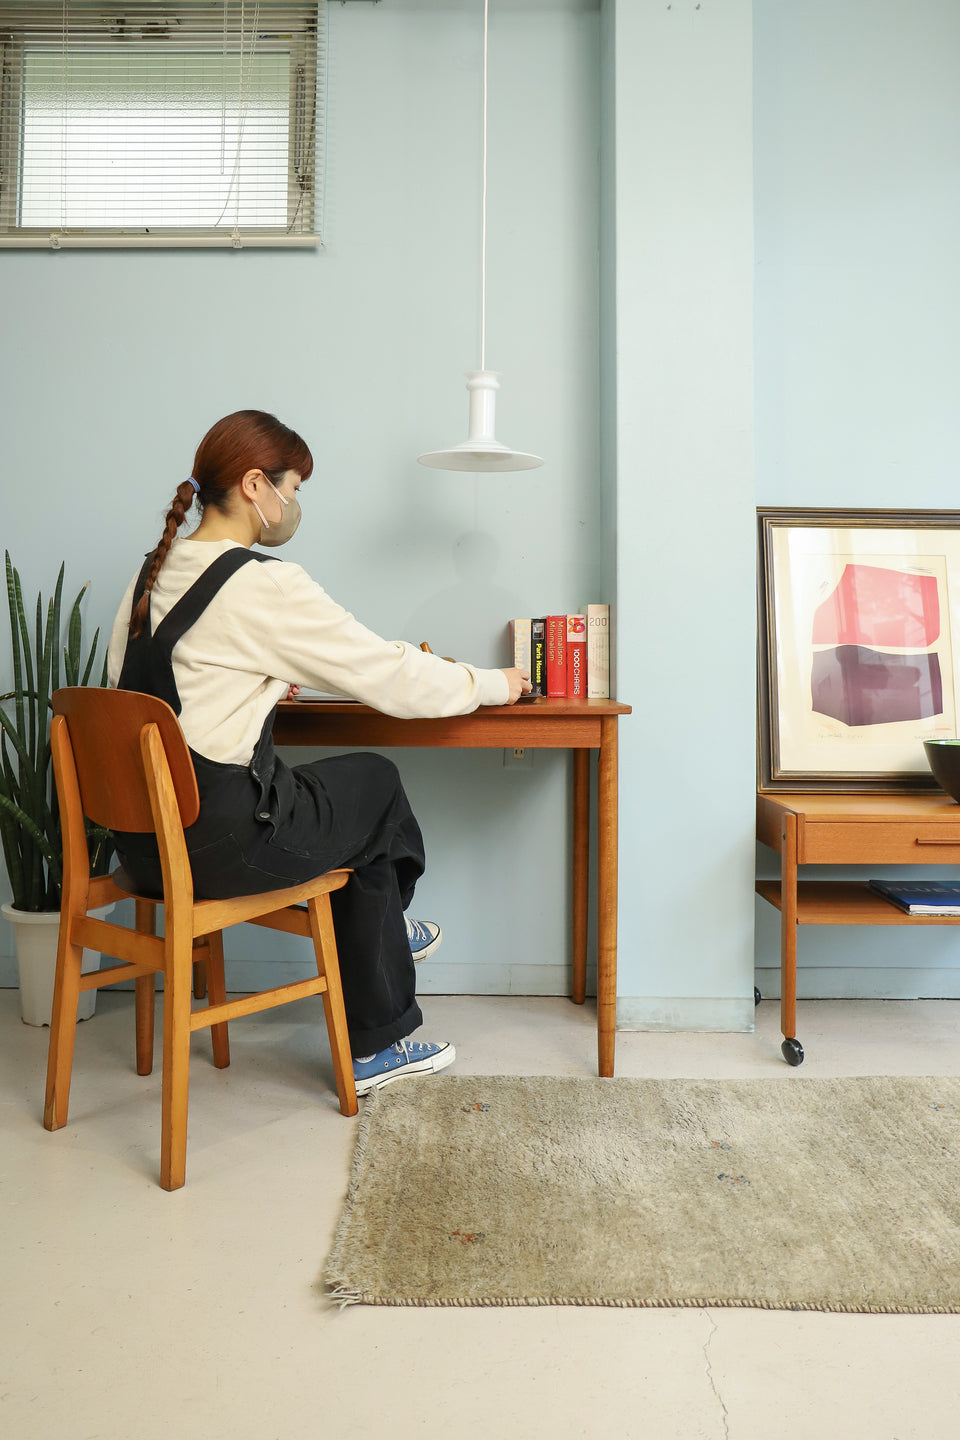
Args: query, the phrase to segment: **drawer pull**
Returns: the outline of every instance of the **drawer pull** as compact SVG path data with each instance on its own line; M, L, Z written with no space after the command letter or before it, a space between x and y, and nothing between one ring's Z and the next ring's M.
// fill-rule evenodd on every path
M916 837L915 842L918 845L943 846L953 845L954 846L960 846L960 837L954 838L934 838Z

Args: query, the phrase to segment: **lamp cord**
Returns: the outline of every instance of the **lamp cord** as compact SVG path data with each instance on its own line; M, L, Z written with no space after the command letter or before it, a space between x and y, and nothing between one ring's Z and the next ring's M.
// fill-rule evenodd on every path
M484 0L483 67L482 102L482 186L481 257L481 326L480 369L485 371L485 320L486 298L486 243L487 181L487 81L488 59L488 20L489 0Z

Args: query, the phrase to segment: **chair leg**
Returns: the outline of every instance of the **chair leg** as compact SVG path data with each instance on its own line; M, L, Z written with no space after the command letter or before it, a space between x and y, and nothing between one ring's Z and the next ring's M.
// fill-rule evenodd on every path
M170 917L168 913L167 958L164 975L162 1116L161 1121L161 1187L167 1190L181 1188L185 1179L189 1079L192 952L191 938L170 933Z
M205 959L201 956L194 956L193 963L193 997L199 1000L207 997L207 967ZM194 943L195 950L206 943L203 939L195 938Z
M357 1114L358 1105L340 975L338 956L329 895L323 894L307 901L311 930L315 949L318 973L326 977L327 988L322 995L341 1113L348 1116Z
M206 973L209 992L209 1005L225 1004L226 998L222 937L222 932L218 931L205 938L209 948L206 966ZM223 1022L210 1026L214 1063L217 1068L226 1068L230 1063L230 1054L227 1022Z
M153 1065L155 1002L156 978L154 974L137 976L135 983L136 1069L138 1075L145 1076L151 1074ZM137 900L135 904L135 928L139 933L156 934L156 905L147 901Z
M80 988L83 947L72 943L69 938L71 921L65 897L61 920L56 974L48 1053L48 1064L43 1124L51 1132L64 1126L67 1121Z
M153 973L136 977L135 985L136 1070L138 1075L147 1076L152 1073L153 1063L156 977Z

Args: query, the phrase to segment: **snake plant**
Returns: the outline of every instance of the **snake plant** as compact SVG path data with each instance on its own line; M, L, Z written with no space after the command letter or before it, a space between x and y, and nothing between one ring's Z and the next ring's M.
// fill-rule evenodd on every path
M82 588L70 609L64 641L61 613L64 566L60 568L53 596L45 602L38 593L33 632L26 618L20 577L6 552L6 576L13 663L14 689L0 697L0 841L16 908L28 911L58 911L62 873L62 841L53 775L49 733L53 692L61 685L89 684L101 632L97 631L83 659L81 602L88 586ZM112 848L109 831L88 824L88 840L93 874L105 873ZM106 685L106 655L101 672L95 684Z

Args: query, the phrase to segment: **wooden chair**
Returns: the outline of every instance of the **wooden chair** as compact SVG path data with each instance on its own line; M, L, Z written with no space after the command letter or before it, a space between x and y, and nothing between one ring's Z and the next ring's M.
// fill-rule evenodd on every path
M63 834L64 868L58 957L50 1038L44 1124L51 1131L66 1124L80 991L135 977L137 1073L148 1074L152 1068L155 974L164 976L161 1185L170 1191L183 1185L185 1174L190 1036L194 1030L211 1026L214 1064L221 1069L229 1064L228 1020L316 994L322 994L341 1112L352 1116L358 1109L329 896L348 881L349 871L337 870L289 888L227 900L196 901L183 829L199 816L199 795L189 750L173 710L162 701L142 693L76 686L54 692L51 740ZM226 1002L221 929L242 921L312 938L316 956L318 976ZM134 893L120 869L110 877L90 878L84 818L119 831L157 834L163 878L163 899ZM135 898L135 929L88 916L89 910L126 897ZM81 975L81 959L84 945L120 958L119 965ZM194 1010L190 1003L194 961L204 962L210 1003ZM156 904L164 905L164 938L155 936Z

